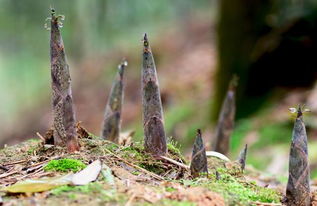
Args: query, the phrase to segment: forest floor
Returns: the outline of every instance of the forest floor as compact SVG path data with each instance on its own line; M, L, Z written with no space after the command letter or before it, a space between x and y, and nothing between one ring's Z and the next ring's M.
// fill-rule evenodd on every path
M92 135L82 128L78 126L78 133L80 137L81 151L73 154L67 154L64 148L44 144L40 139L36 140L32 139L17 145L6 147L0 151L0 183L3 205L124 205L169 205L173 206L206 205L281 205L284 189L278 179L266 176L265 179L260 172L248 167L243 172L237 162L220 159L216 157L208 157L208 163L209 173L193 179L188 168L188 162L182 155L174 142L169 141L167 159L155 159L144 151L141 143L128 143L124 146L120 146ZM73 186L68 183L57 184L53 187L45 184L45 180L49 181L59 179L70 173L77 172L99 158L104 166L96 181L82 186ZM12 184L31 179L39 179L43 181L40 185L36 183L28 184L9 189ZM44 192L34 192L34 188L39 188ZM110 172L106 172L103 168L108 168Z

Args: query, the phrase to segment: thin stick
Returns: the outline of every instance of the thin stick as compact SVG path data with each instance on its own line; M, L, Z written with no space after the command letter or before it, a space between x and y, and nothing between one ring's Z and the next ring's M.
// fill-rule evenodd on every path
M146 173L155 178L158 180L164 180L164 178L160 176L145 169L131 163L125 160L113 153L107 149L105 149L106 151L120 160L129 165L141 171Z
M52 172L47 172L40 174L36 173L39 175L36 175L36 179L37 178L50 175L55 174Z
M4 164L3 166L7 166L21 163L27 162L29 160L25 159L27 160L20 160L13 162Z
M29 169L30 169L39 165L41 165L41 166L51 160L50 158L49 160L47 160L40 162L34 164L29 167L26 168Z
M8 171L9 169L5 167L0 165L0 169L5 170L3 171Z
M27 174L19 178L19 180L21 180L27 177L30 177L35 175L42 171L42 167L40 167L40 168L33 172L34 173Z
M45 138L38 132L35 134L44 142L45 142Z
M4 178L14 174L19 173L19 171L12 171L14 172L5 173L1 175L0 174L0 178Z
M165 156L159 156L159 158L161 158L180 167L185 169L188 170L190 169L190 167L182 163L176 161L172 159Z

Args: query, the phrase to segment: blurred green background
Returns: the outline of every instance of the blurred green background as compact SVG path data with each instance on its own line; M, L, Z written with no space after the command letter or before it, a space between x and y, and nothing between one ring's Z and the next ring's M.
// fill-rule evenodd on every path
M286 174L289 148L293 121L286 109L305 102L312 111L310 115L305 116L309 137L312 170L317 168L317 142L317 89L314 85L317 75L317 2L313 0L235 0L198 0L194 1L178 0L136 0L132 1L116 0L80 0L66 1L0 0L0 146L16 143L29 138L34 138L37 131L43 135L52 123L50 96L49 32L44 28L45 20L50 14L49 9L52 5L58 13L66 16L62 32L72 77L73 94L77 118L92 133L99 135L105 105L117 65L124 57L130 62L125 76L126 84L122 131L136 130L135 139L142 139L140 80L142 34L148 33L157 66L165 117L166 133L179 142L183 151L189 153L197 127L202 129L208 149L213 139L214 129L220 107L230 79L234 73L241 77L238 89L236 126L231 141L231 158L235 159L239 151L246 142L250 145L250 152L247 161L257 168L275 174Z

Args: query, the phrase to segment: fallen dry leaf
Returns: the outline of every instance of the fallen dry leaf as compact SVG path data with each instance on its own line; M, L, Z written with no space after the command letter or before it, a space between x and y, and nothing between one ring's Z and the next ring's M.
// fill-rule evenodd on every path
M29 179L21 182L17 182L17 183L8 187L6 187L0 190L2 191L10 193L31 193L47 191L57 187L71 183L72 178L74 174L68 174L60 177L48 178L39 179L35 180Z
M86 167L86 168L75 174L74 175L72 179L72 184L75 185L85 185L93 181L95 181L100 173L101 169L101 161L99 160L97 160L95 161Z

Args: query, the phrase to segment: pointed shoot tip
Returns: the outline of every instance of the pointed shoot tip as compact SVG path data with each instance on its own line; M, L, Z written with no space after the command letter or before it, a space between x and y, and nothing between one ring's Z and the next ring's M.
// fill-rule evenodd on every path
M128 61L124 58L118 66L119 73L122 74L123 74L123 70L124 70L127 65L128 67Z
M238 85L239 77L235 74L234 74L231 79L229 84L229 88L231 89L235 89Z
M297 115L297 119L298 118L302 117L303 114L302 109L303 106L302 105L298 105Z
M124 57L119 66L120 67L124 67L128 66L128 62Z
M201 135L201 129L197 129L197 134L200 135Z
M54 16L55 14L55 10L51 5L50 7L51 15Z
M147 37L147 33L145 33L144 36L143 41L144 47L149 47L149 42Z

